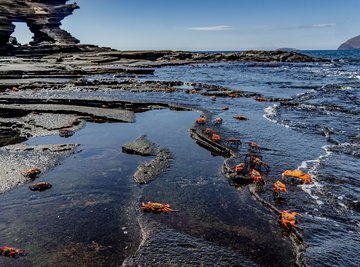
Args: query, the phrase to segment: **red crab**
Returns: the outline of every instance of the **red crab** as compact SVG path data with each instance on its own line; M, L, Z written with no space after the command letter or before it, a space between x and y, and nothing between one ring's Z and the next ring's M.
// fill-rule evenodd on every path
M221 139L221 136L217 134L212 134L211 136L211 140L214 142L218 143Z
M297 169L295 170L287 170L282 173L282 180L284 180L285 176L289 176L294 178L301 179L305 185L308 182L310 184L312 183L311 176L310 174L303 173L301 170Z
M39 173L40 175L41 171L39 168L31 168L26 170L25 170L21 172L22 175L26 177L32 178L36 178Z
M40 183L36 183L29 186L29 189L32 191L43 191L52 187L52 185L48 182L38 182Z
M285 228L289 229L289 225L291 227L299 228L296 224L295 226L296 220L295 216L298 215L300 214L296 212L290 212L290 210L283 210L283 211L279 213L279 218L281 226L285 227Z
M201 117L197 119L196 118L196 123L199 124L205 124L206 123L206 119L202 117Z
M273 185L273 196L276 198L280 197L281 192L283 192L287 193L287 190L286 185L279 181L276 181Z
M203 133L209 136L211 136L213 134L217 134L217 132L210 128L207 128L203 130Z
M254 183L259 184L264 184L264 180L260 173L254 169L250 169L250 176L252 179Z
M261 148L257 143L253 142L249 142L248 144L249 148L249 150L256 152L258 152L262 149Z
M157 203L149 202L145 203L143 202L140 208L145 212L155 212L159 213L162 212L166 213L171 212L176 210L171 209L170 205L168 204Z
M248 118L244 116L240 115L236 116L234 116L232 117L238 120L248 120Z
M8 257L12 257L23 256L25 255L25 251L20 249L16 249L11 247L4 246L6 247L0 247L0 255L2 255Z

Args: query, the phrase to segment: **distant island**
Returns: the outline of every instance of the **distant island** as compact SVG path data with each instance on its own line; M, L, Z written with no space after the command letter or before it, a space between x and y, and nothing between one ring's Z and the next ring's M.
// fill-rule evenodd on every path
M355 37L354 37L348 40L339 46L338 50L347 50L360 49L360 35Z
M274 51L280 51L293 52L300 51L300 50L296 48L291 48L285 47L283 48L279 48Z

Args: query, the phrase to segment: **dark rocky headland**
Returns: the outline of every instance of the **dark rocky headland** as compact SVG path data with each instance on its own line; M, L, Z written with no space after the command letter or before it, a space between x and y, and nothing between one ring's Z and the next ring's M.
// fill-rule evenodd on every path
M360 49L360 35L355 37L354 37L346 41L339 46L338 50L352 50L356 49L356 50Z

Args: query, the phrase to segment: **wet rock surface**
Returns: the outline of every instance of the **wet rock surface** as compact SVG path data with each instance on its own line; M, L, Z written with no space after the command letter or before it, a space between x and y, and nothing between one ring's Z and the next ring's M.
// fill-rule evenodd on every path
M155 156L160 152L160 148L155 144L150 141L147 137L143 135L135 140L128 143L122 146L122 151L129 154L136 154L144 156Z
M141 227L143 240L138 250L135 255L128 258L123 262L122 266L197 266L258 266L255 263L243 256L237 252L191 236L183 234L142 217L139 220Z
M1 170L0 177L0 193L7 191L13 187L22 184L33 181L31 179L26 177L21 174L21 172L27 169L35 167L41 169L42 173L61 161L65 157L73 152L78 145L74 144L46 145L31 146L24 144L17 144L0 148L0 166Z
M170 152L164 149L160 149L159 153L157 153L156 157L150 161L144 163L139 166L134 174L134 181L140 184L143 184L148 183L155 178L163 173L170 165L172 160L172 156Z
M163 173L170 165L172 160L172 156L171 152L165 149L159 147L146 138L146 136L142 136L137 139L124 145L122 148L123 152L131 154L136 154L144 156L155 156L155 158L139 165L136 171L133 176L136 183L143 184L148 183L155 178Z

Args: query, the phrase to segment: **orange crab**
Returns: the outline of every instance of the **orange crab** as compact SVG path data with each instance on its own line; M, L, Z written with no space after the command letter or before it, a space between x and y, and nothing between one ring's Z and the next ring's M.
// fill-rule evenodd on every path
M237 94L235 93L228 93L228 96L234 98L238 97L237 96Z
M249 144L248 142L249 150L251 150L255 152L259 152L261 149L261 148L257 143L253 142L249 142Z
M240 115L236 116L234 116L232 117L238 120L248 120L248 118L244 116Z
M268 99L264 97L256 97L255 100L260 102L267 101L268 101Z
M36 178L39 173L40 175L41 171L39 168L31 168L26 170L25 170L21 172L22 175L26 177L32 178Z
M145 212L153 212L158 213L162 212L166 213L171 212L176 210L171 209L170 205L168 204L157 203L149 202L145 203L143 202L140 208Z
M260 171L269 172L270 170L270 166L261 160L259 157L255 156L251 156L250 159L250 165L251 167Z
M261 175L258 171L254 169L250 169L250 176L252 179L254 183L264 184L264 181L262 176Z
M287 176L297 178L303 180L303 183L306 184L308 182L310 184L312 183L311 176L311 175L304 173L301 170L297 169L295 170L285 170L282 174L282 180L284 180L286 175Z
M210 135L215 134L217 134L217 132L210 128L207 128L203 130L203 133L210 136Z
M25 251L20 249L16 249L11 247L4 246L6 247L0 247L0 255L2 255L8 257L12 257L23 256L25 255Z
M280 224L284 227L288 229L289 229L289 225L291 227L299 228L296 224L295 226L296 221L297 221L295 216L300 214L296 212L290 212L290 210L283 210L283 211L279 213L279 216Z
M29 186L29 189L32 191L43 191L52 187L52 185L48 182L38 182L40 183L36 183Z
M287 190L285 184L281 183L283 182L277 181L273 184L273 194L275 198L280 197L281 192L286 192L287 194Z
M216 143L217 143L221 140L221 136L217 134L212 134L211 136L211 140Z
M196 119L196 123L199 124L205 124L206 123L206 119L203 117L199 117L201 118Z
M246 171L246 170L248 166L246 163L239 163L241 164L237 164L234 168L235 172L239 174L241 174Z

